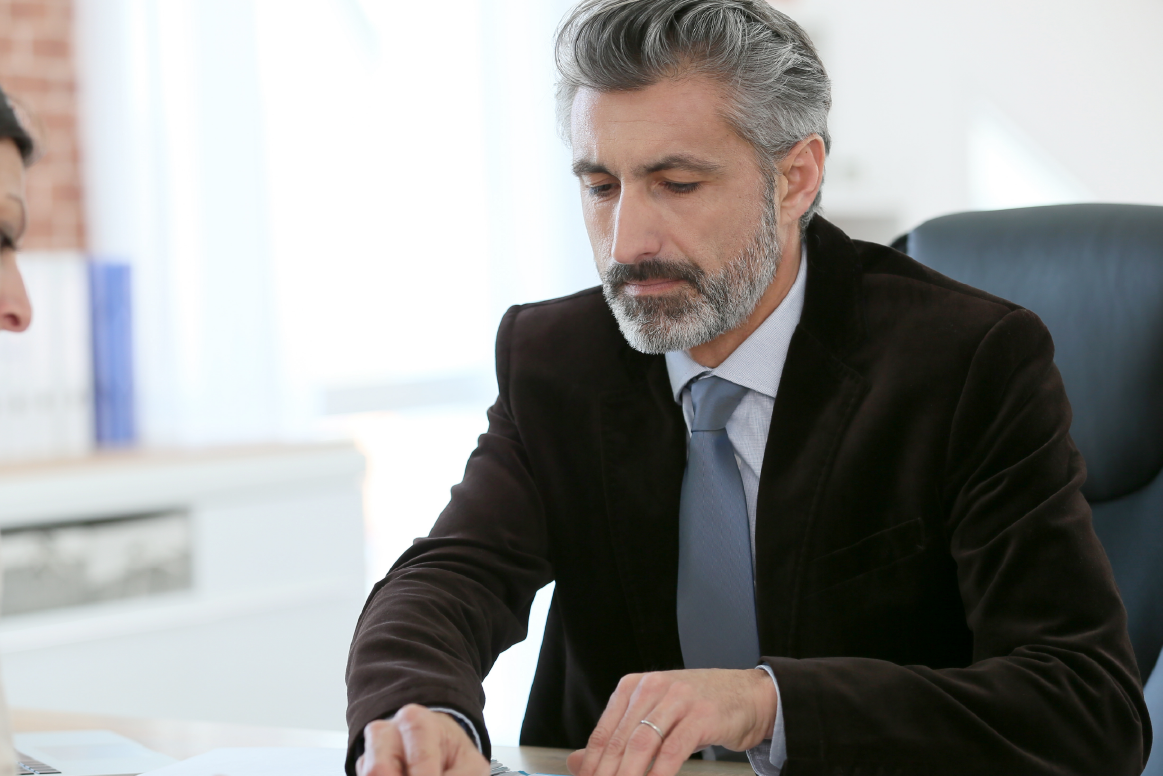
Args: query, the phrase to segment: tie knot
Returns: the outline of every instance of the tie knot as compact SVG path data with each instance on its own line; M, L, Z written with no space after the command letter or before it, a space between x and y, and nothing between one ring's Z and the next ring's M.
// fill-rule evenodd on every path
M748 388L712 375L697 380L691 384L691 392L694 415L691 431L716 431L724 429L729 419L747 392Z

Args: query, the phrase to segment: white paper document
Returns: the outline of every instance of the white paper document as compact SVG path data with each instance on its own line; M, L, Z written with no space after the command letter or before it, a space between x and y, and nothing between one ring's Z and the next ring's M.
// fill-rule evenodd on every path
M172 765L149 771L141 776L343 776L346 750L341 748L301 747L265 747L261 748L225 748L217 749Z

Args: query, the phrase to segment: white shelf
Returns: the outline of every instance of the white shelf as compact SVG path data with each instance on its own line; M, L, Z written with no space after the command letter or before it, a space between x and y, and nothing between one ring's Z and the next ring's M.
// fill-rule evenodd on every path
M0 528L11 529L175 510L189 514L192 542L192 590L11 616L0 622L0 651L12 705L83 712L289 726L342 729L346 702L343 678L347 648L365 593L362 493L363 457L351 444L339 443L207 450L129 452L54 462L0 467Z
M267 494L273 489L299 489L331 484L358 482L363 473L363 456L349 443L309 445L279 445L239 448L110 452L81 458L22 464L0 465L0 528L159 510L223 497L232 498Z

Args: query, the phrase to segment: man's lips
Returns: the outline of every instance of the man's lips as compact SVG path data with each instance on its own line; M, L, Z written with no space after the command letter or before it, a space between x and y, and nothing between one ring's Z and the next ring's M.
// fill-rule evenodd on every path
M686 281L679 279L660 278L647 280L627 282L624 287L626 293L632 296L643 296L664 293L672 290L680 285L685 283Z

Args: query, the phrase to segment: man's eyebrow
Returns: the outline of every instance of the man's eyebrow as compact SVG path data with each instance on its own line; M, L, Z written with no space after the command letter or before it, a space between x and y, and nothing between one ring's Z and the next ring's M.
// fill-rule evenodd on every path
M683 154L672 154L647 165L642 166L638 171L640 176L645 176L667 170L680 170L693 173L709 175L718 173L723 170L723 166L703 159Z
M578 159L572 165L572 171L574 175L579 177L586 174L610 174L607 168L596 162L585 159Z
M659 172L669 170L681 170L702 175L711 175L719 173L724 169L722 165L684 154L672 154L640 167L636 170L638 177L644 177ZM579 159L573 163L572 169L575 176L580 176L588 174L611 174L604 165L587 159Z

